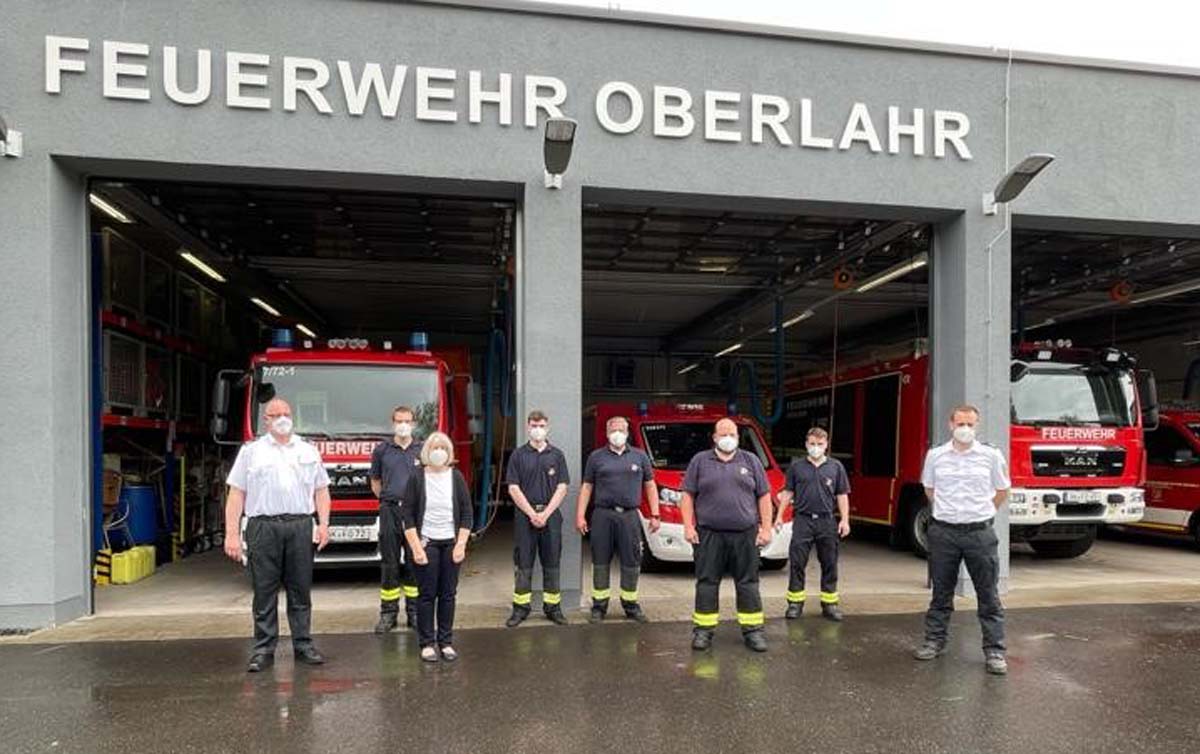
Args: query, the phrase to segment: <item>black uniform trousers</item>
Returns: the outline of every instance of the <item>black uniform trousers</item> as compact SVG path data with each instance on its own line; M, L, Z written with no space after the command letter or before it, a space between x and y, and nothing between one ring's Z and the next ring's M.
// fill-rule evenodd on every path
M418 616L417 620L419 643L422 648L435 645L446 646L452 643L458 579L461 565L453 562L452 554L455 544L455 539L429 540L424 546L428 561L426 565L415 565L415 571L419 583Z
M546 609L561 605L560 567L562 543L562 510L555 510L548 519L546 525L540 529L533 526L528 517L519 511L515 514L514 529L514 565L515 571L513 601L514 608L528 610L532 599L532 581L534 565L540 560L543 576L543 604ZM535 512L543 512L545 505L534 505Z
M278 638L278 593L281 586L285 589L287 597L287 615L294 649L298 651L311 646L311 593L314 555L313 532L314 520L311 515L283 515L279 516L256 516L249 518L245 532L247 551L247 564L253 588L254 654L273 654Z
M721 531L700 527L698 531L700 542L694 549L694 557L696 580L694 623L695 629L712 631L719 623L719 597L720 583L725 575L730 575L735 582L737 619L744 633L763 629L764 617L759 586L760 555L756 542L757 528L753 527L742 531Z
M1005 652L1004 610L999 597L998 585L999 569L998 538L990 522L975 524L955 525L933 520L928 529L929 554L929 569L932 582L932 598L925 620L925 640L938 646L943 646L947 640L950 619L954 608L953 602L961 563L965 563L977 595L977 613L982 632L984 651Z
M614 552L618 556L620 567L620 598L623 605L631 607L638 602L638 584L642 554L641 526L637 508L626 508L596 507L593 512L589 535L593 565L593 579L592 600L593 608L606 611L611 597L610 580L610 567Z
M407 612L415 612L418 596L418 589L411 562L411 556L404 536L400 505L397 500L381 500L379 511L379 547L381 558L380 612L384 615L398 615L400 597L405 596Z
M791 540L789 548L789 584L786 598L788 602L798 603L806 600L806 569L811 551L815 547L821 571L820 586L821 590L820 599L822 604L837 604L840 598L837 591L838 575L838 557L839 541L837 529L838 521L831 513L817 514L796 513L793 518Z

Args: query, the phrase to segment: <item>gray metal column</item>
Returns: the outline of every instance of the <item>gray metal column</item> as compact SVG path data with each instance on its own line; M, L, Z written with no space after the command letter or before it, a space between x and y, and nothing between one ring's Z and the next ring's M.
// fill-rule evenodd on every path
M64 170L28 138L25 157L0 163L0 194L12 201L0 214L0 245L13 258L0 285L0 321L11 324L0 343L0 377L4 398L0 410L0 471L7 483L0 490L0 529L10 535L0 553L0 628L35 628L66 622L86 613L90 596L90 533L88 528L91 493L89 417L89 256L86 232L86 203L83 179Z
M1011 233L1003 233L1003 213L987 218L977 209L936 225L931 273L932 294L931 309L932 359L931 438L934 443L948 441L948 412L959 403L972 403L981 409L981 439L1001 449L1008 456L1010 397L1009 371L1010 349ZM1007 591L1009 572L1009 538L1007 505L997 515L996 528L1000 541L1000 591Z
M525 415L536 407L550 416L551 440L566 454L572 483L563 509L563 548L561 570L564 609L579 607L581 595L581 539L574 527L575 505L582 469L581 431L582 385L582 221L581 189L566 175L564 189L546 190L539 182L526 184L517 254L517 330L516 339L517 369L517 442L523 441Z

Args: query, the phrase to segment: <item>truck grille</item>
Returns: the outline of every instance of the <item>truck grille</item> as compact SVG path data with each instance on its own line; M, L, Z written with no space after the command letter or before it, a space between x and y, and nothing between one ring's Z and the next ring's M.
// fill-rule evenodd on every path
M331 464L326 467L330 480L330 496L334 500L372 498L373 494L370 487L369 470L368 465L348 464Z
M1066 447L1062 448L1032 448L1033 475L1041 477L1088 477L1117 476L1123 473L1125 466L1126 453L1124 448L1087 448Z

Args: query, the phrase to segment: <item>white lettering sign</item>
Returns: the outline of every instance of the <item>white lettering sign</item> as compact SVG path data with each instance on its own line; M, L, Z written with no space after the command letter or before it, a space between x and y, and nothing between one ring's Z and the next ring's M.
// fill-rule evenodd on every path
M168 44L157 50L142 42L102 40L98 89L105 98L145 102L161 96L179 105L196 107L211 102L214 76L225 70L225 108L296 111L311 109L320 115L363 117L370 111L386 119L400 119L402 111L420 122L512 125L516 107L525 129L537 129L547 118L568 115L569 87L560 77L529 73L518 81L508 72L413 66L415 80L409 85L409 64L323 60L300 56L228 51L217 61L211 48L182 51ZM895 103L834 102L815 103L811 98L780 93L710 89L690 90L680 86L654 84L642 87L621 79L599 83L591 100L596 125L603 132L621 136L648 132L652 137L763 146L924 157L974 159L968 144L970 117L956 110L905 106ZM45 36L44 89L52 95L87 83L93 47L88 38Z

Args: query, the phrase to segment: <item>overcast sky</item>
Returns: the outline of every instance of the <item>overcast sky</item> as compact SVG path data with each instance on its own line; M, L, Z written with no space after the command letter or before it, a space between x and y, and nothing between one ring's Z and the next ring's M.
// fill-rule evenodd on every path
M1000 0L991 3L977 0L728 0L552 0L557 3L743 21L809 29L828 30L893 37L1093 57L1169 64L1200 68L1200 45L1195 42L1200 24L1200 3L1195 0L1144 0L1117 2L1110 0Z

